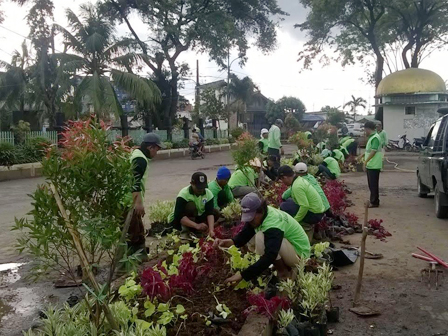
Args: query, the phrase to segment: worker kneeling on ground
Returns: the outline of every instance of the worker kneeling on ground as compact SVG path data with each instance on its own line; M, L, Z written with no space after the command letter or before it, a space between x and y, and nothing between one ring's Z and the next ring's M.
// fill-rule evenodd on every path
M301 258L308 258L310 255L310 244L307 236L300 224L286 213L267 205L266 201L261 199L256 193L250 193L244 197L241 203L242 207L242 220L245 224L244 228L237 236L232 239L216 239L214 243L216 247L229 247L233 245L239 248L249 243L250 241L255 242L255 252L262 256L259 260L245 270L237 273L225 281L226 283L233 282L238 282L243 279L247 281L255 279L273 264L280 278L286 278L292 276L291 269L295 267Z
M192 176L190 185L182 189L179 193L176 199L174 211L169 218L170 225L176 229L182 231L181 235L184 239L189 237L191 233L197 236L202 236L208 232L212 238L214 235L214 217L213 213L214 205L213 193L207 188L207 176L201 172L195 172Z
M217 173L217 178L208 184L208 189L212 192L213 196L213 201L215 213L219 213L221 209L225 207L234 200L234 197L228 183L231 177L231 171L226 167L220 167Z
M286 212L295 218L295 220L302 225L309 238L310 242L312 241L314 233L314 225L320 222L324 216L325 208L321 197L314 187L305 179L302 177L295 175L293 169L289 166L286 165L279 168L279 179L286 185L291 187L291 198L280 204L280 209Z
M308 173L308 168L306 164L302 162L295 164L293 170L297 177L301 177L310 183L312 186L318 193L322 200L324 207L324 212L327 217L333 218L334 216L331 211L329 202L320 184L314 176ZM286 201L291 198L291 186L283 193L282 198L283 201ZM291 199L290 203L292 208L293 206L296 208L295 213L300 209Z
M249 162L250 167L245 167L241 169L237 169L232 175L228 183L230 187L235 198L241 198L248 194L252 192L257 192L256 184L262 167L261 161L257 158L254 159Z
M324 159L323 163L318 166L318 171L316 175L318 177L321 173L322 174L328 179L333 180L337 179L340 175L341 174L341 170L338 161L334 158L332 156L332 152L329 150L324 150L321 155Z
M278 169L280 166L280 162L279 162L277 157L272 155L266 158L263 162L263 171L265 175L266 176L272 181L276 181L278 177Z

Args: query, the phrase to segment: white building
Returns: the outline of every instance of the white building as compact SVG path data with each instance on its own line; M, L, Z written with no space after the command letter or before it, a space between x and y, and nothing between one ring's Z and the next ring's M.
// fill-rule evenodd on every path
M428 70L411 68L391 74L383 79L380 83L377 90L376 95L379 101L380 112L383 111L383 121L384 127L390 139L398 139L399 135L406 134L411 143L413 138L424 137L426 136L431 126L440 116L438 112L440 108L448 107L448 97L444 80L437 74Z

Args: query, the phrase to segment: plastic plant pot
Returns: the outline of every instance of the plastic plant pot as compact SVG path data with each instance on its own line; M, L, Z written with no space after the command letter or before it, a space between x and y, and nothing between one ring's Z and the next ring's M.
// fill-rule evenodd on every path
M325 323L318 323L317 322L316 327L319 331L319 335L322 336L327 336L327 324Z
M340 312L340 311L339 307L332 307L331 309L327 311L327 322L330 323L335 323L339 322Z
M320 334L319 329L315 326L307 326L309 327L305 328L305 336L320 336Z

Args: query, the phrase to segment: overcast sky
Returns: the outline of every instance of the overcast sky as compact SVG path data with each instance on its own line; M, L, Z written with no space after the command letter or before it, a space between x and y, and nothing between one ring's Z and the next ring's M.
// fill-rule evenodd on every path
M301 66L297 61L299 51L303 48L306 37L300 30L294 28L294 24L302 22L306 18L306 13L297 0L279 0L280 7L291 15L281 23L278 33L278 48L270 54L265 55L253 48L248 51L248 61L244 67L240 68L237 61L232 64L232 72L241 77L250 76L258 86L264 95L273 99L278 99L284 96L294 96L300 98L305 104L308 111L317 111L325 105L336 106L341 106L349 100L352 95L365 98L373 105L374 88L361 82L361 78L365 78L365 70L360 66L352 66L344 68L335 63L325 67L315 63L314 69L301 72ZM1 8L5 11L6 19L0 27L0 59L10 61L12 50L19 49L23 39L20 35L27 36L29 31L25 21L27 10L9 2L4 2ZM188 63L192 71L192 77L196 72L196 59L199 59L200 77L201 84L227 78L227 72L219 70L216 64L209 62L207 55L200 55L190 51L183 54L180 60ZM437 72L444 80L448 80L448 68L446 64L448 57L448 52L444 51L433 54L424 61L421 67ZM79 5L86 2L85 0L54 0L55 8L55 21L66 27L66 21L64 12L68 4L75 12ZM181 90L181 94L192 100L194 99L194 81L186 82L185 88ZM144 35L147 30L143 25L137 25L135 29ZM125 33L126 29L122 27L117 27L118 33Z

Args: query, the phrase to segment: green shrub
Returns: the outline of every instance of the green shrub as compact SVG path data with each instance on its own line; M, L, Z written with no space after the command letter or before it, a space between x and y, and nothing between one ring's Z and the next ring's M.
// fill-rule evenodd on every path
M16 163L16 155L15 148L12 144L4 142L3 142L1 143L0 144L0 166L10 166Z
M177 149L180 148L188 148L189 146L189 139L183 139L183 140L176 142L173 143L173 148Z
M163 142L163 144L164 144L166 148L164 149L172 149L173 147L173 143L168 141L167 142Z
M231 136L235 139L237 139L246 131L242 128L239 127L234 129L230 131Z
M219 145L220 141L219 143L219 139L216 139L212 138L210 139L206 139L206 145Z
M229 139L225 138L226 139L219 139L219 144L229 144Z
M228 137L228 139L226 140L228 140L230 144L232 144L236 142L236 139L232 137Z

